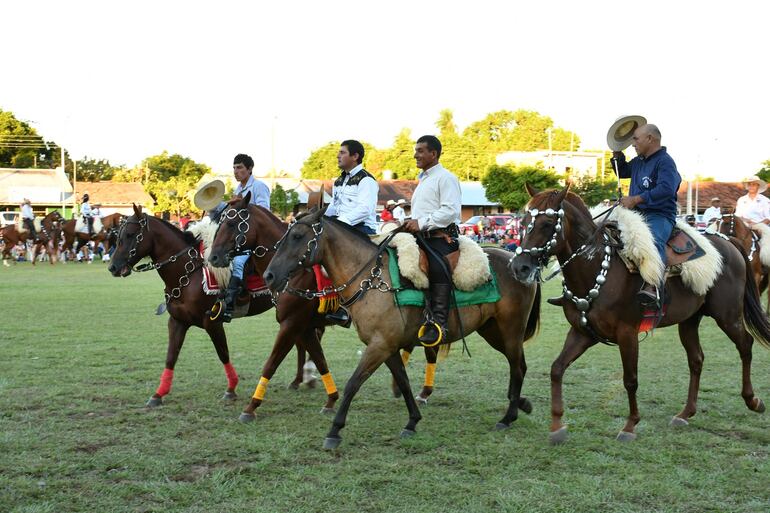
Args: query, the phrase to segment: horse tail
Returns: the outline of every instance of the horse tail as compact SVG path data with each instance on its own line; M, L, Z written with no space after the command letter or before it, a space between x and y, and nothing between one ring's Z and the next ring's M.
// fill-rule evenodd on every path
M539 330L540 311L541 303L541 285L537 281L536 286L535 297L533 303L528 319L524 335L524 341L528 340L534 336Z
M754 338L763 346L770 349L770 320L763 310L760 299L758 290L747 254L742 246L736 239L731 237L730 241L738 250L742 256L745 264L746 284L744 291L744 321L748 330Z

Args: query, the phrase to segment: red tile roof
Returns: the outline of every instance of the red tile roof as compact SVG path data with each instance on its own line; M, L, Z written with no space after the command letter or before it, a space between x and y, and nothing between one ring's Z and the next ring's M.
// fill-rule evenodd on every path
M129 206L133 203L140 205L150 205L154 203L152 198L144 189L142 183L134 183L107 181L101 181L99 182L77 182L76 191L79 201L84 193L88 192L91 205L100 204L104 206Z

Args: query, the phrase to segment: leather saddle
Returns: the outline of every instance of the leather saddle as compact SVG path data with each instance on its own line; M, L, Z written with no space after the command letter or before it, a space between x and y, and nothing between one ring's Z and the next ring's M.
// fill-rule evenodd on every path
M457 250L444 256L444 257L448 264L451 275L454 275L454 272L458 264L460 256L460 252L459 248ZM428 275L429 263L428 259L427 254L424 249L418 246L419 252L419 265L420 269L424 274Z
M666 249L667 265L670 267L688 261L696 259L705 255L705 251L699 246L695 242L686 232L674 226L670 237L666 244Z

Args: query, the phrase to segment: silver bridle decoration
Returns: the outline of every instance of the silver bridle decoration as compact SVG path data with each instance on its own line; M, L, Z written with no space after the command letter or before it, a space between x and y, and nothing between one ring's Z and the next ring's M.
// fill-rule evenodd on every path
M271 249L261 245L256 246L253 250L243 250L242 248L246 245L248 233L250 229L249 221L250 215L248 208L238 209L231 207L222 212L223 217L227 220L238 220L237 229L237 233L235 237L235 244L233 250L227 254L230 259L237 254L246 254L250 253L254 255L258 258L264 257Z
M611 265L612 248L609 244L609 240L606 234L603 234L604 246L604 258L601 264L601 268L595 279L595 284L588 292L587 296L584 298L577 297L566 285L566 280L562 279L563 294L565 298L572 301L580 313L580 325L586 327L588 323L586 315L591 305L592 301L598 297L601 288L606 282L606 277ZM578 253L576 252L573 257Z
M526 228L526 233L530 233L534 226L536 217L540 215L545 215L551 217L556 216L556 223L554 227L554 232L550 240L542 246L538 247L523 249L520 245L515 252L516 255L529 254L540 262L547 261L551 254L551 250L557 245L557 236L561 233L562 227L562 220L564 215L564 211L561 207L557 210L549 208L544 211L540 211L536 208L529 210L530 217L530 221Z

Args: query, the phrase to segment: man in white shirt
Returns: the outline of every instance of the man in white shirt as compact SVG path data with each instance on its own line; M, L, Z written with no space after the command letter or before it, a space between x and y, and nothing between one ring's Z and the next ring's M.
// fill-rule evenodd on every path
M93 223L94 220L93 217L92 209L89 203L89 197L88 193L85 193L82 198L81 208L80 206L81 215L88 229L89 236L94 236Z
M406 203L406 200L402 198L398 200L395 207L392 212L394 219L398 221L399 223L403 225L406 217L405 211L403 207Z
M457 225L461 211L461 191L459 181L456 176L447 170L439 163L442 147L439 139L431 135L418 138L415 148L416 166L422 170L418 177L419 182L411 201L412 218L404 226L405 231L416 234L418 242L427 254L429 266L428 276L430 284L428 306L426 303L426 315L425 330L418 340L425 345L432 345L447 338L447 323L453 287L451 273L446 256L459 249Z
M753 176L743 181L744 186L749 192L737 200L735 214L746 222L749 227L757 223L770 224L770 199L761 194L767 189L768 184L757 176Z
M376 214L376 209L379 187L374 177L363 168L364 148L362 144L355 140L346 140L341 143L337 158L342 174L335 180L332 191L332 202L326 210L325 216L334 217L366 234L375 234L377 229Z
M22 226L26 228L29 232L28 240L37 241L37 236L34 224L34 214L33 210L31 206L31 202L28 198L24 198L21 206L21 210Z
M376 209L379 187L373 176L364 169L362 164L365 152L363 145L358 140L346 140L341 143L337 157L338 165L341 170L341 174L334 182L332 192L332 203L327 207L325 214L349 225L367 235L375 234L377 230ZM350 316L344 307L340 306L335 312L330 313L325 316L327 321L345 327L349 327L351 322Z
M702 219L709 225L715 221L721 219L721 202L719 197L713 197L711 200L711 205L704 213Z
M265 183L253 177L253 171L254 163L252 158L245 154L239 154L234 157L233 166L234 177L238 182L231 203L245 197L247 193L251 192L250 203L270 210L270 190ZM242 288L244 267L250 255L238 255L233 258L231 279L225 292L225 309L223 313L223 322L231 322L234 311L235 301Z

